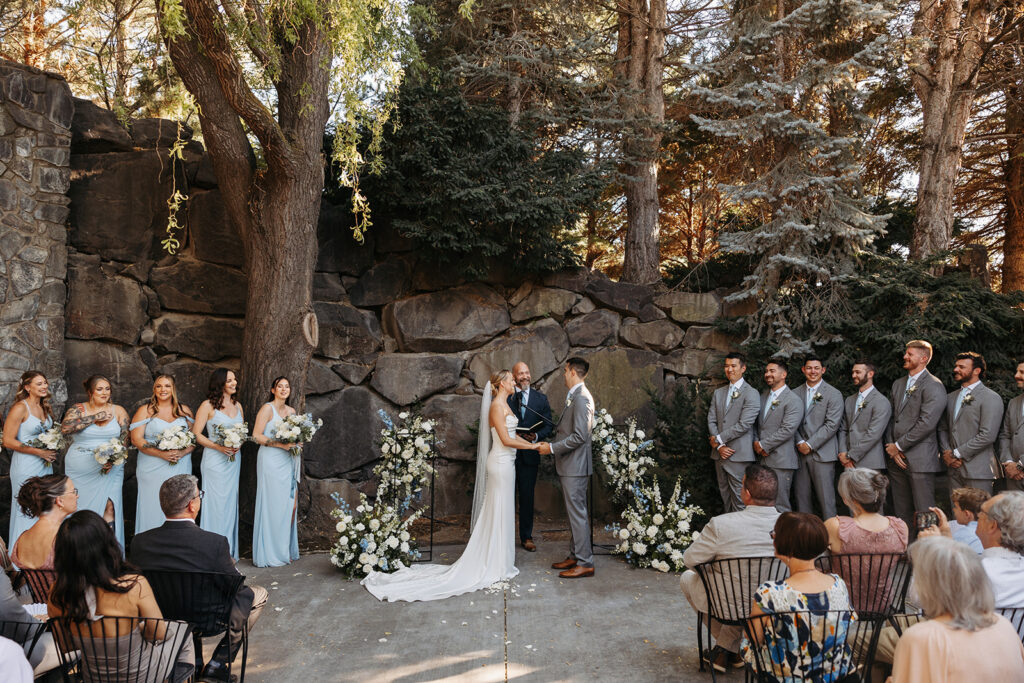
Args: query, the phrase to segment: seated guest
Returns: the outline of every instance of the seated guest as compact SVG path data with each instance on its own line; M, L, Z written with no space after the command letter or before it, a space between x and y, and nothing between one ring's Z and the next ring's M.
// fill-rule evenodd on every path
M850 651L846 644L846 633L850 627L850 619L842 620L830 610L851 610L850 599L846 584L836 574L824 574L816 569L814 561L828 547L828 533L821 519L809 513L787 512L779 516L773 532L775 554L789 569L789 577L781 581L766 581L756 590L750 616L773 615L781 617L769 620L772 628L754 627L761 632L753 643L744 641L744 659L754 665L754 647L763 648L763 658L769 658L776 673L786 680L817 680L815 671L805 671L804 667L812 663L806 652L815 650L812 666L830 671L833 677L826 680L842 680L850 667ZM834 636L832 642L842 644L825 651L812 647L811 636L830 631ZM798 623L785 617L786 612L811 610L810 623Z
M76 624L69 635L75 641L82 632L90 632L93 638L113 638L117 621L100 620L101 617L118 617L163 619L148 581L122 560L121 549L114 532L97 513L83 509L67 517L57 532L55 547L55 568L57 576L50 594L48 613L51 618L67 618ZM161 646L160 642L167 638L179 638L186 624L174 621L169 628L149 620L142 629L142 639L121 632L117 641L111 641L106 656L86 661L86 679L104 680L111 675L109 669L117 668L119 680L160 680L174 665L174 655L178 654L177 661L191 664L194 658L191 638L185 637L179 654ZM129 653L124 652L129 639L137 650ZM159 659L151 657L151 648L159 648Z
M6 573L0 571L0 621L14 623L36 624L41 623L28 613L17 596ZM55 669L59 664L59 660L51 634L43 633L32 652L29 662L37 675ZM27 650L32 644L30 639L18 644ZM0 681L8 680L1 674ZM0 673L4 670L0 666Z
M24 482L18 493L17 502L26 516L38 519L33 525L19 536L11 551L12 563L23 569L54 569L54 542L59 528L65 517L78 510L78 491L69 477L59 474L50 474L39 477L31 477Z
M896 646L891 680L895 683L985 681L1024 681L1024 647L1014 627L1003 617L994 612L994 597L979 557L965 545L940 537L927 537L916 542L910 550L918 599L928 619L913 625L905 631Z
M949 521L953 539L969 546L978 554L982 554L983 550L981 542L976 533L978 517L982 506L991 496L988 492L975 488L958 488L951 491L952 509L955 519Z
M178 474L164 481L159 490L159 502L166 519L163 525L135 536L131 545L130 560L144 570L166 570L238 574L231 556L227 537L203 530L195 524L200 508L203 495L199 489L197 478L189 474ZM228 681L227 665L235 658L240 647L243 628L247 623L250 630L257 620L267 600L268 594L264 588L255 585L242 587L236 595L231 614L230 630L219 643L211 660L202 671L201 679Z
M779 515L775 507L778 488L778 477L772 469L758 464L752 464L746 467L741 490L741 497L745 509L720 515L711 519L698 537L684 553L683 560L687 567L680 580L683 592L694 609L706 615L708 611L707 596L699 575L693 569L697 565L714 560L744 557L771 557L774 553L770 534ZM742 666L738 654L743 632L743 626L725 626L712 619L710 628L717 644L709 653L701 653L717 671L724 672L729 664ZM746 604L750 596L736 596L742 603L735 606L738 614L746 613Z

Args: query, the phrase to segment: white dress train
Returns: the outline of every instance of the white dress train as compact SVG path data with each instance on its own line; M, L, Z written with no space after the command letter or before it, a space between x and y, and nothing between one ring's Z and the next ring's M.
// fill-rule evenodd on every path
M483 589L499 581L517 576L519 570L514 566L515 554L515 514L514 495L515 473L515 449L505 447L499 439L495 430L491 427L491 447L487 456L485 493L480 513L462 556L452 565L414 565L390 574L372 571L361 583L379 600L396 601L424 601L437 600ZM517 421L514 415L507 415L504 420L510 437L514 435Z

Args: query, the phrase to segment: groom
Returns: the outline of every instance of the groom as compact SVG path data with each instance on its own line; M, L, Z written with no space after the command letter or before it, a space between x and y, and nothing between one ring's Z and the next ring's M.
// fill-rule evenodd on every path
M591 525L587 503L588 482L593 471L592 466L591 436L594 413L594 403L590 393L583 383L590 364L582 358L572 357L567 360L564 370L564 378L567 389L566 407L558 420L554 442L540 444L539 453L545 455L550 453L555 456L555 467L561 483L572 535L569 557L563 561L552 564L552 568L562 570L558 576L565 578L580 578L594 575L593 555L591 541Z

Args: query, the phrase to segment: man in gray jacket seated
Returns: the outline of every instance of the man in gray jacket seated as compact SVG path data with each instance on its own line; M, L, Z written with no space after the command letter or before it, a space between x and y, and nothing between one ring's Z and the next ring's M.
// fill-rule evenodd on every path
M0 570L0 621L35 624L41 623L28 613L18 598L6 573ZM36 645L29 660L37 677L46 672L52 672L52 680L60 680L60 676L56 669L59 663L55 644L50 633L43 633ZM32 641L20 643L26 649L26 653ZM13 629L10 633L0 632L0 636L12 637Z
M774 557L774 547L771 533L780 514L775 507L779 481L774 471L768 467L754 463L746 468L741 491L744 509L719 515L710 520L698 537L684 553L683 560L687 567L680 580L682 591L695 610L706 615L708 611L707 595L695 567L708 561L745 557ZM743 634L743 626L727 626L711 620L711 631L717 645L709 652L700 654L718 671L725 672L728 666L743 666L738 653ZM746 596L745 604L733 606L739 613L748 614L753 596ZM743 591L733 591L738 595Z

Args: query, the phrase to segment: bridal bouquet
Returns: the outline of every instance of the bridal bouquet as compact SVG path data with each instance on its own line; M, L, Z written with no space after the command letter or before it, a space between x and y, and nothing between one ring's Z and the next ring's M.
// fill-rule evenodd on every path
M93 452L94 459L102 466L101 473L105 475L109 473L110 469L114 466L123 464L127 459L127 449L119 438L115 437L101 444Z
M52 451L60 451L65 447L66 443L65 437L59 425L45 430L41 432L25 443L25 445L36 448ZM52 467L52 463L47 461L44 467Z
M625 431L613 427L613 418L605 409L601 409L595 417L595 422L592 434L592 443L607 476L613 497L619 500L626 498L628 494L656 462L649 454L653 445L653 440L647 439L644 431L637 428L636 420L632 418L627 419Z
M233 449L239 449L245 442L250 440L248 424L243 422L228 425L216 424L211 425L211 436L213 441L218 444ZM234 462L236 455L226 455L229 461Z
M314 420L311 414L307 413L303 414L296 413L279 420L276 424L274 431L274 440L280 442L288 444L295 444L288 450L294 457L301 454L301 444L309 442L317 431L322 427L323 421L319 419Z
M179 425L167 428L159 434L156 441L148 443L147 445L162 451L172 451L184 449L193 446L196 442L195 434L189 429L187 425ZM177 462L168 461L168 465L175 466Z
M677 479L672 495L667 502L663 502L659 483L656 478L649 485L641 481L634 486L632 500L622 514L623 527L616 523L605 528L616 536L618 544L613 550L613 554L625 555L626 562L635 567L651 567L663 572L684 570L683 552L695 539L692 524L695 516L703 514L699 507L686 504L687 493L681 491L681 480Z
M332 518L337 520L336 529L340 537L330 551L331 563L339 569L349 578L364 577L372 571L393 572L409 565L421 556L417 544L410 531L411 524L423 513L419 510L403 520L401 511L408 508L408 501L397 507L383 503L379 496L375 504L369 504L365 494L360 494L360 504L353 510L340 495L334 493L333 498L337 506L331 513Z
M432 421L423 419L420 415L402 411L398 416L401 424L395 424L384 411L380 409L379 414L386 426L381 431L381 459L374 469L374 473L379 479L377 498L387 500L408 500L422 490L422 485L434 471L429 460L434 444L434 426Z

